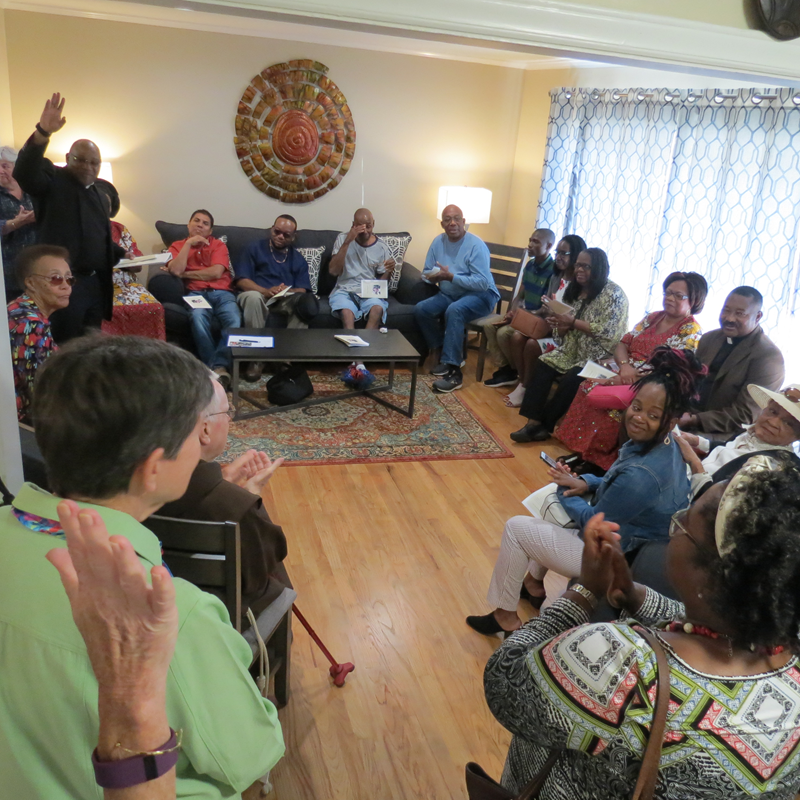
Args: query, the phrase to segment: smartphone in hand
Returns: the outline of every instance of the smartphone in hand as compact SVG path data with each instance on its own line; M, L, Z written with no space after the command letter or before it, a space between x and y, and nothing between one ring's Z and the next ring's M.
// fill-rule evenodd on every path
M549 466L554 469L558 468L557 462L553 458L543 451L540 451L540 458Z

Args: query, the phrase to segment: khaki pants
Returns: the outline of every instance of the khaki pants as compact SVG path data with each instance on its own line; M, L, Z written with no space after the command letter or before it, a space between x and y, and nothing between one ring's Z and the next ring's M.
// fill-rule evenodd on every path
M281 315L288 316L288 322L287 327L291 329L308 329L308 324L299 319L294 312L295 306L303 295L299 293L291 293L279 299L268 308L266 304L267 298L259 292L253 290L241 293L237 299L238 303L242 310L244 327L251 328L264 328L269 311Z
M510 366L510 341L515 331L510 325L505 325L498 328L494 325L490 323L483 324L483 333L487 340L487 348L490 356L499 369L505 367Z

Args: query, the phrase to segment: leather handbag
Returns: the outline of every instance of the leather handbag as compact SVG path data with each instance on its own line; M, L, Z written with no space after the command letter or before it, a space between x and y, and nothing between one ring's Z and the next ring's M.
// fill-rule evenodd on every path
M511 327L529 338L538 339L552 336L552 330L546 322L544 318L538 316L524 309L520 308L515 310L510 323Z
M631 800L652 800L657 782L659 765L668 711L670 690L670 672L666 654L658 638L650 630L637 626L637 630L653 649L657 660L657 685L656 700L651 728L635 788ZM520 793L514 794L492 779L478 764L471 762L466 765L466 786L469 800L532 800L538 796L559 756L561 750L552 750L541 770L523 789Z
M267 381L266 385L268 401L272 404L283 406L298 403L313 393L313 387L307 371L301 365L290 365Z

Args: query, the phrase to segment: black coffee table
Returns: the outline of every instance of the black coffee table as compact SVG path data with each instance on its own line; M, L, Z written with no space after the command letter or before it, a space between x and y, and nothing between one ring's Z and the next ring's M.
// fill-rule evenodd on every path
M231 348L233 363L232 390L236 420L244 419L333 401L362 394L408 417L413 417L418 365L420 354L398 330L390 330L386 333L374 330L345 331L341 329L256 329L243 328L224 330L223 336L234 334L248 336L271 336L274 340L274 348ZM253 398L251 392L240 391L240 367L242 362L274 362L314 364L337 364L389 362L388 382L381 385L373 385L366 389L348 389L340 393L319 398L314 396L295 404L281 406L265 405ZM378 396L376 392L391 391L394 387L395 365L407 367L411 372L411 385L407 409ZM333 337L353 333L369 343L369 347L349 347ZM260 410L242 413L240 398L244 398Z

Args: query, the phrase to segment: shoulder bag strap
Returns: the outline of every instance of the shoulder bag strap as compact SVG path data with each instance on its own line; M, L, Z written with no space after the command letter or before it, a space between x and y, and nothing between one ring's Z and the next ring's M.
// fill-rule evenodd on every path
M649 800L653 798L658 776L658 771L668 712L670 692L670 670L665 651L657 637L653 632L644 628L636 627L637 631L650 645L656 656L657 662L657 685L656 700L650 733L633 795L633 800Z

